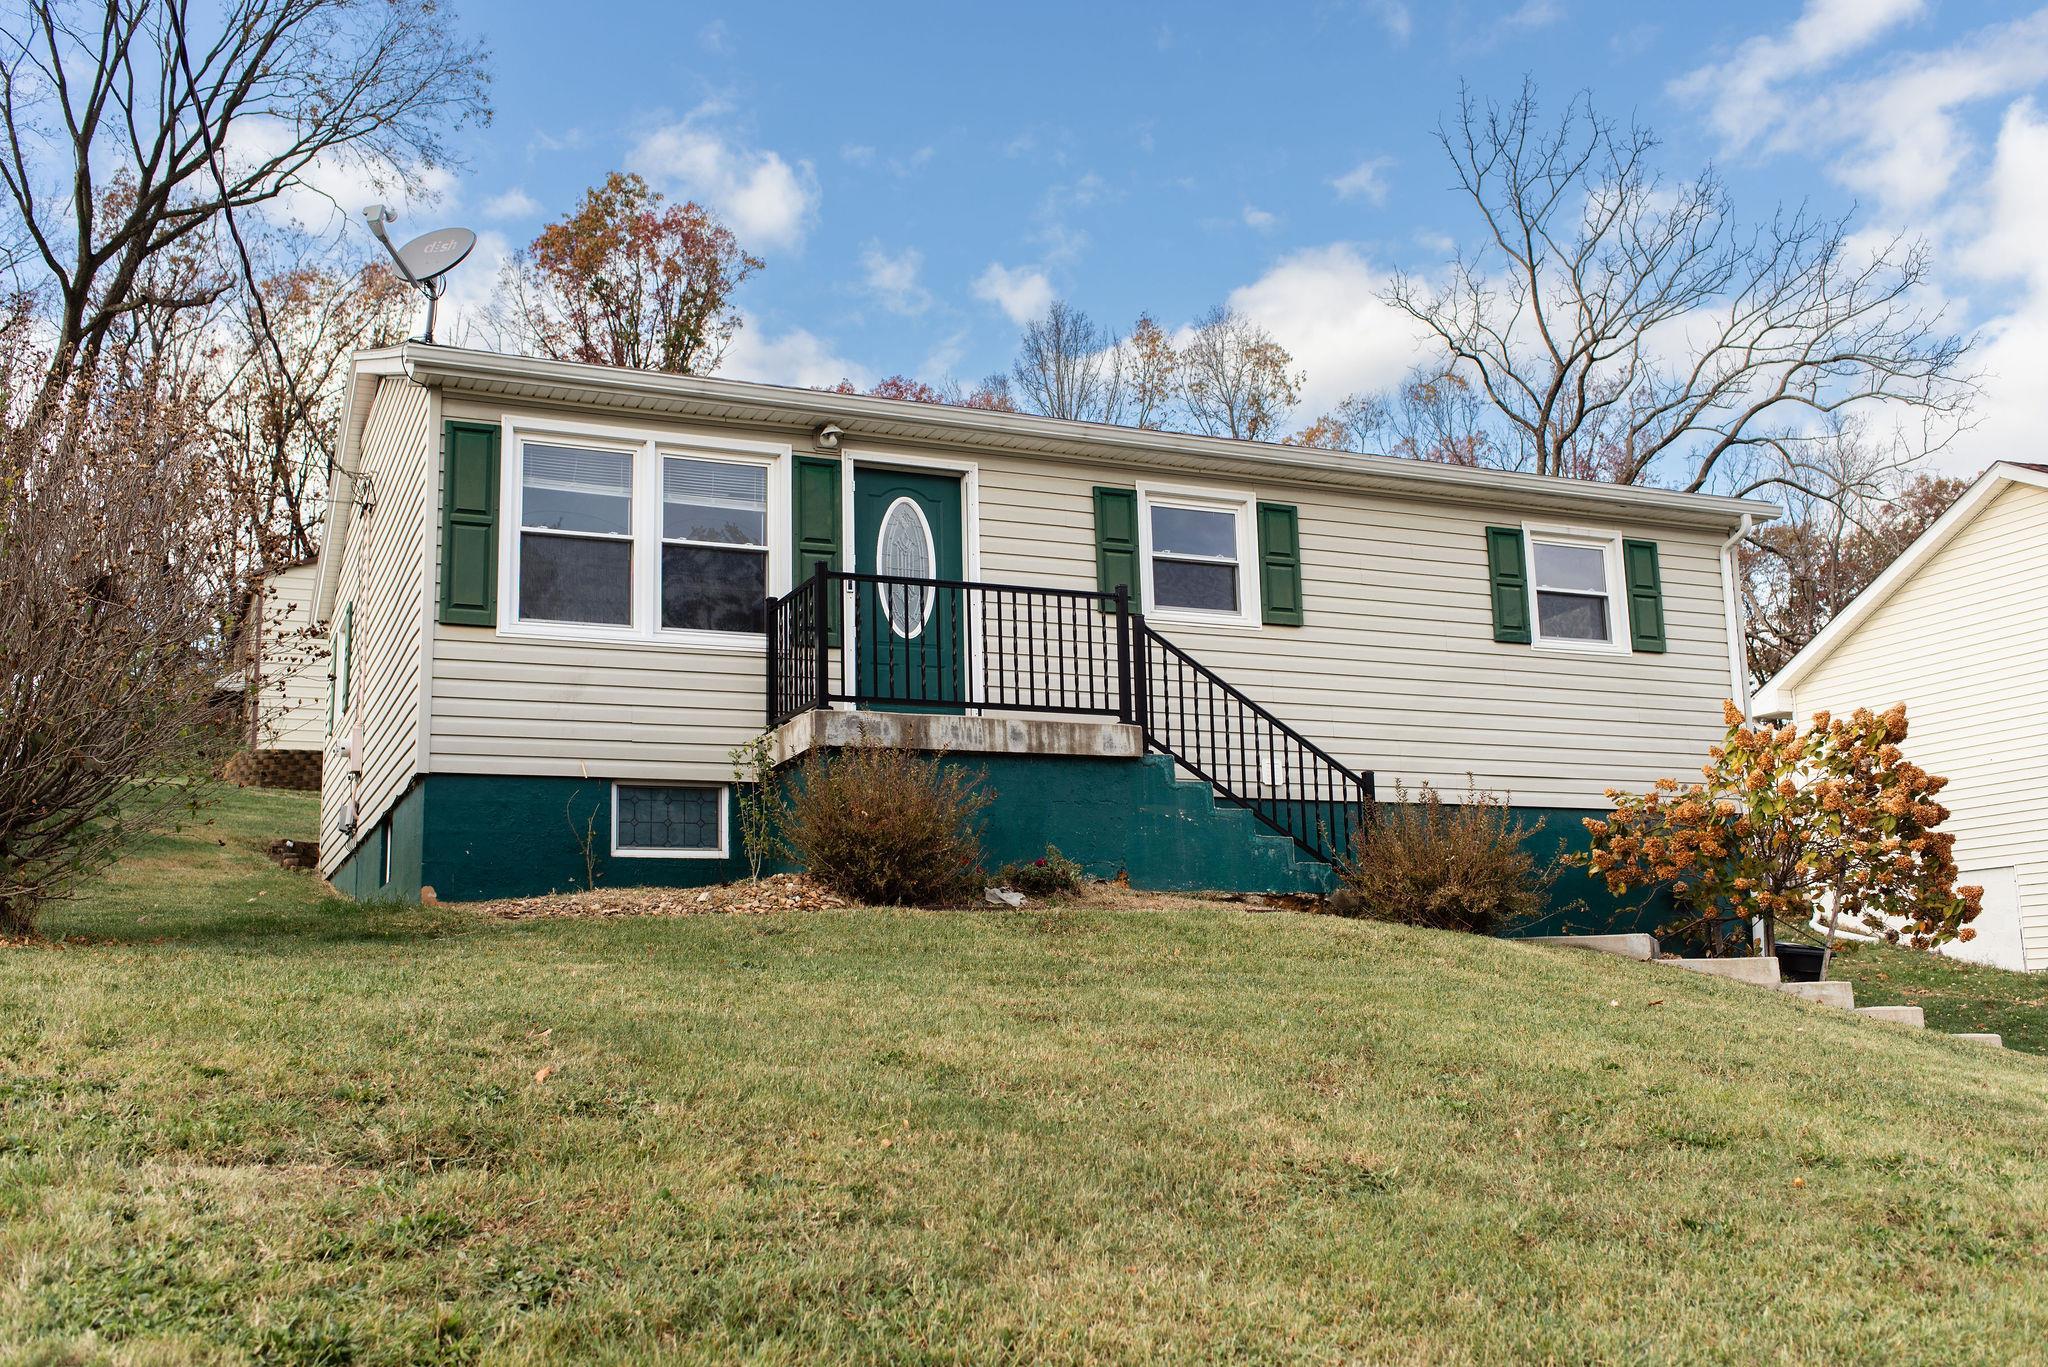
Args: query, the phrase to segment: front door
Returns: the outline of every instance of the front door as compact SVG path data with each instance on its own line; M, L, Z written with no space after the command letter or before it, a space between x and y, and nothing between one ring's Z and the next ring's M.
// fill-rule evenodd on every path
M854 596L854 689L865 706L925 711L958 711L964 698L969 636L965 595L958 589L933 589L916 585L859 583ZM956 475L856 465L853 490L855 570L860 573L959 581L965 579L962 480Z

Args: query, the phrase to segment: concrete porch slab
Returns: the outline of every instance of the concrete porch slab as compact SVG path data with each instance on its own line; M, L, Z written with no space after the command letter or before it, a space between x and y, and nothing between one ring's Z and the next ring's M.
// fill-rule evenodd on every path
M1098 759L1141 759L1146 754L1141 728L1112 721L841 710L807 711L779 727L772 735L774 762L778 765L800 758L813 749L831 749L863 744L922 751L1027 756L1074 756Z

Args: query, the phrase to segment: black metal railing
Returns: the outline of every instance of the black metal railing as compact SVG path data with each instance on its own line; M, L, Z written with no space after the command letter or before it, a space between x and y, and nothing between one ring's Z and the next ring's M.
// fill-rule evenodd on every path
M1331 861L1347 853L1373 802L1373 777L1353 771L1149 626L1122 589L1108 592L832 571L820 566L788 594L767 604L766 717L771 729L806 711L838 704L934 711L986 711L1101 716L1140 726L1148 749L1163 754L1320 860Z
M1261 820L1325 863L1349 854L1354 836L1368 818L1375 797L1371 773L1356 773L1140 620L1136 635L1138 718L1149 748L1172 757L1178 765L1206 781L1222 796L1253 811Z

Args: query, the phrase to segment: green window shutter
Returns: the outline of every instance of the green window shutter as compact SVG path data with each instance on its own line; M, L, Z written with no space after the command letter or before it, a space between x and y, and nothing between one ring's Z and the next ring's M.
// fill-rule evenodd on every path
M837 458L812 455L795 456L793 476L792 557L793 585L809 578L820 563L828 570L840 569L841 499L841 468ZM839 603L835 593L828 604L828 641L838 645Z
M345 717L349 707L353 681L353 601L345 605L341 629L340 651L341 657L338 704L341 715Z
M1517 527L1487 527L1486 531L1487 559L1490 578L1494 639L1502 643L1529 644L1532 638L1525 544L1521 529Z
M1262 621L1266 624L1299 626L1304 624L1303 584L1297 509L1291 505L1259 503L1256 510L1259 548Z
M439 620L445 624L488 626L497 624L497 530L500 478L500 429L494 425L450 420L444 424L440 566Z
M1662 604L1661 577L1657 544L1651 541L1625 540L1622 547L1624 574L1628 603L1632 651L1663 654L1666 650L1666 627Z
M1093 497L1099 591L1108 595L1121 586L1128 590L1134 611L1139 607L1138 518L1137 494L1133 488L1095 487ZM1109 604L1102 604L1103 611L1112 610Z

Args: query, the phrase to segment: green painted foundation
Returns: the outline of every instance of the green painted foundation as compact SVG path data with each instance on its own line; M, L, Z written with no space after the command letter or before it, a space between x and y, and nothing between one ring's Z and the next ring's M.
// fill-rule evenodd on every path
M1100 878L1123 874L1137 888L1166 891L1321 892L1334 886L1332 871L1265 826L1251 812L1216 798L1206 784L1179 779L1165 756L1130 759L1005 755L947 757L944 762L977 772L993 800L984 814L984 845L990 867L1037 858L1050 844ZM484 900L576 891L588 888L593 865L597 887L711 885L745 877L747 866L737 847L725 858L624 858L610 855L610 781L603 779L435 775L421 777L333 875L337 889L359 900L417 900L426 887L443 901ZM1520 934L1652 929L1672 918L1667 900L1617 899L1579 870L1565 870L1553 888L1550 914ZM1524 843L1538 861L1587 848L1586 810L1514 809L1524 824L1542 823ZM390 842L390 878L382 878L386 840ZM585 861L586 834L596 855Z

